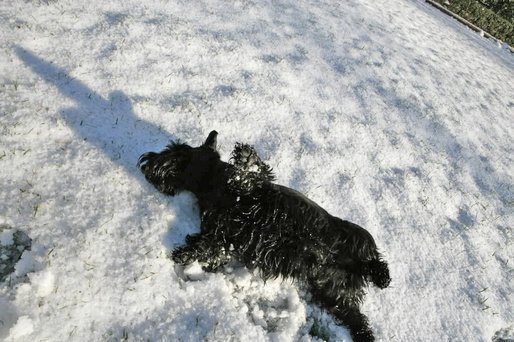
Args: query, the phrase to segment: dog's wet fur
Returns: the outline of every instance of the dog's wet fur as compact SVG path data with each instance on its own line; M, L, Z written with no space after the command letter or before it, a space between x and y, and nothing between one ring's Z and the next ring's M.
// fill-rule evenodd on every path
M360 307L367 284L371 283L380 288L386 288L391 280L388 267L369 232L356 224L334 217L314 202L295 190L273 183L274 178L271 167L261 160L251 145L236 143L229 162L221 161L217 148L217 132L212 130L202 146L195 147L179 142L172 142L162 151L145 153L140 157L138 165L148 181L160 191L172 196L183 190L192 192L197 197L201 216L201 233L187 236L185 245L172 251L171 257L177 263L186 264L196 260L206 264L205 269L213 272L233 257L250 269L257 268L264 279L280 277L292 278L310 290L313 299L333 314L337 321L349 328L354 341L373 341L374 337L366 316L360 312Z

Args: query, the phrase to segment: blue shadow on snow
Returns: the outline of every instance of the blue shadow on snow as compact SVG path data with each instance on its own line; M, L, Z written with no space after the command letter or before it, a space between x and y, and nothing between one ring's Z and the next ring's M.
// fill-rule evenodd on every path
M112 91L106 99L80 81L70 76L66 70L47 61L20 47L16 47L15 51L18 57L36 74L48 83L56 87L62 94L75 102L75 107L64 109L61 113L62 118L67 124L81 138L96 147L117 164L123 167L125 171L135 176L140 182L144 179L136 166L139 156L143 153L153 149L163 147L173 137L154 124L140 119L135 114L129 99L121 90ZM149 136L152 140L150 145L144 145L139 142L147 140Z
M145 152L162 148L174 137L156 125L140 119L135 114L129 99L122 91L112 91L106 99L80 81L70 76L66 70L44 60L30 52L20 47L16 47L15 51L18 57L36 74L48 83L56 87L62 94L75 102L76 106L61 111L61 117L79 138L94 146L104 153L110 160L119 165L129 174L150 187L137 167L137 162L140 155ZM186 235L197 232L199 226L198 217L193 217L194 213L192 199L182 196L182 198L175 197L171 200L180 224L167 232L162 238L163 245L169 250L182 243ZM147 141L143 145L140 141Z

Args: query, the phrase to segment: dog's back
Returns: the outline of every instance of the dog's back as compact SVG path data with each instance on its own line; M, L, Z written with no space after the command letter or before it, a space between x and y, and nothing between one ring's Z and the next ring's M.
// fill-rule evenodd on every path
M368 231L358 225L331 215L319 205L296 190L280 185L265 181L252 195L241 199L234 208L243 212L254 212L251 216L255 218L252 223L246 225L238 233L238 242L246 239L241 236L249 234L247 238L253 241L261 238L249 237L256 233L268 240L258 243L248 249L252 255L245 256L270 276L291 276L297 278L309 278L311 274L318 274L320 267L336 267L345 271L349 279L357 279L348 283L354 283L355 288L362 287L368 280L380 288L387 287L390 281L387 263L383 261L377 249L374 239ZM268 274L271 263L280 267L270 267L275 274Z

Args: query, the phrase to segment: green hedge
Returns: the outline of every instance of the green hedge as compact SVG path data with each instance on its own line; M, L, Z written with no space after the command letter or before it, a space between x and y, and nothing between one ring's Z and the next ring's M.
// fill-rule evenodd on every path
M453 12L467 20L497 38L507 43L514 48L514 23L505 19L483 5L476 1L470 0L449 0L449 4L443 0L434 0L436 1Z
M514 0L478 0L483 4L498 15L514 24Z

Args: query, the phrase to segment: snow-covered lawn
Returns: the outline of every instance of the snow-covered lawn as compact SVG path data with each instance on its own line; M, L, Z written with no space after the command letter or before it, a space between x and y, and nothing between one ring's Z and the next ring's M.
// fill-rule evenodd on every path
M380 341L490 341L493 336L514 337L514 57L421 1L327 0L238 1L1 0L0 4L0 218L2 247L12 244L14 230L23 230L32 240L32 250L25 251L14 272L0 286L0 341L101 341L105 340L196 341L341 341L350 339L346 329L336 325L328 313L309 303L309 296L287 281L264 281L237 265L216 274L204 273L198 264L178 268L165 254L199 226L195 197L185 192L173 198L158 194L135 167L140 153L161 149L171 139L180 139L196 146L212 128L217 130L222 158L227 159L236 140L254 144L263 158L273 166L279 182L305 193L331 213L364 226L372 233L391 266L392 286L382 291L371 288L363 307Z

